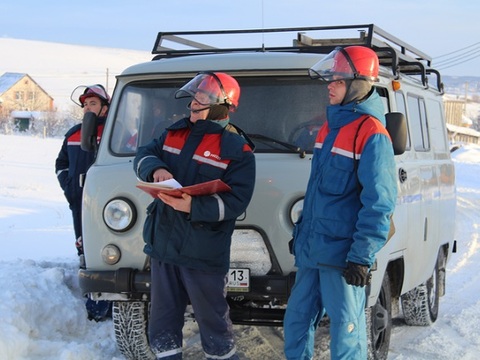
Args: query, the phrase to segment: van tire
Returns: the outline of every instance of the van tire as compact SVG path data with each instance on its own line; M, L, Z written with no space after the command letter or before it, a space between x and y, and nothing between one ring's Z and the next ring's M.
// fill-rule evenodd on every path
M389 347L391 335L392 323L391 287L388 273L386 272L383 279L379 295L376 302L372 307L366 308L365 312L366 316L367 332L368 360L386 360L388 356Z
M148 322L148 313L149 303L145 302L128 302L122 301L113 303L112 315L115 335L117 346L120 351L127 359L134 360L154 360L155 356L150 348L146 331Z
M439 282L440 278L440 273L438 264L438 260L431 277L425 282L401 296L402 307L405 321L407 325L416 326L428 326L435 322L438 316L439 308L440 286Z

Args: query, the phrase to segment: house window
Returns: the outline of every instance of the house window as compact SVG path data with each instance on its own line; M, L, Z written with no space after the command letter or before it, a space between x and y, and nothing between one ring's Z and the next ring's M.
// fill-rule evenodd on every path
M29 91L28 94L28 100L32 101L35 100L35 92L33 91Z
M23 100L24 98L24 92L22 91L16 91L15 94L15 99L18 100Z

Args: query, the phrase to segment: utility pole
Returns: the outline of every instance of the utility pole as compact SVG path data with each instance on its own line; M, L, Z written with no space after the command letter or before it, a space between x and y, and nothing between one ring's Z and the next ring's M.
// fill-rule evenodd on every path
M109 92L109 68L106 68L106 90L108 94Z

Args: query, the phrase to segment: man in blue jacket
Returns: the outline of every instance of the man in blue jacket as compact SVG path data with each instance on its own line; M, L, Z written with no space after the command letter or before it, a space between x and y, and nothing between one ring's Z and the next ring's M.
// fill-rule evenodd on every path
M176 92L176 98L191 97L189 116L168 127L160 137L149 144L139 148L134 163L134 169L137 176L144 181L157 182L175 178L183 187L216 179L220 179L231 187L231 191L202 196L190 196L184 193L182 199L162 194L149 205L143 234L145 243L144 251L151 257L151 311L149 321L149 339L152 350L158 359L182 359L182 331L186 306L191 302L199 326L202 346L207 359L238 359L226 297L226 283L230 260L230 247L236 219L245 211L253 194L255 179L255 162L252 146L243 132L229 123L228 113L238 106L240 87L234 78L224 73L205 72L198 75Z
M331 359L356 360L367 359L367 342L365 312L365 287L369 281L369 271L375 260L376 254L386 242L397 195L394 155L391 140L385 128L384 105L372 85L378 76L379 61L374 51L363 46L352 46L344 48L337 48L309 70L310 77L328 83L329 98L330 104L327 108L327 121L319 131L316 140L310 178L305 195L303 212L294 229L293 251L298 269L294 287L289 299L284 321L285 341L285 354L288 360L305 360L314 358L314 333L320 319L327 313L330 321L330 345Z
M57 178L67 200L72 213L75 236L75 244L80 261L80 267L84 266L82 232L82 216L83 182L87 172L94 160L95 156L95 152L88 152L81 149L81 124L77 124L70 129L66 134L59 153L55 163L55 169ZM109 107L110 97L102 85L97 84L88 86L80 86L74 89L71 96L72 101L83 108L83 112L93 112L97 117L97 141L100 141ZM110 310L111 304L106 301L94 301L88 298L86 304L89 319L98 321L104 319Z
M58 180L71 209L72 213L76 243L77 252L79 256L83 254L81 213L82 205L83 184L81 183L88 169L92 164L95 156L94 152L88 152L81 149L81 124L77 124L70 129L66 134L61 148L55 163L55 169ZM72 100L77 104L82 107L84 113L89 112L94 112L97 116L97 127L98 141L100 141L109 107L110 97L105 90L102 85L97 84L90 86L78 86L72 93ZM77 101L76 94L80 94Z

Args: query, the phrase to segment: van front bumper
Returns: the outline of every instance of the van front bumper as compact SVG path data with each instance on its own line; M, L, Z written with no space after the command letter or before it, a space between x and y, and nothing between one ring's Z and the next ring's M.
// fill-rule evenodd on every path
M110 271L99 271L80 269L78 275L80 288L84 294L91 293L102 293L133 294L142 294L150 292L150 271L141 271L131 268L119 268L121 269Z
M79 285L83 294L92 293L102 293L125 294L132 298L138 298L145 294L150 294L150 271L142 271L131 268L119 268L121 269L110 271L100 271L80 269L78 274L79 278ZM287 299L293 286L295 278L295 272L288 275L275 275L253 276L250 279L250 291L238 293L228 293L232 296L240 295L252 299L263 299L268 298Z

